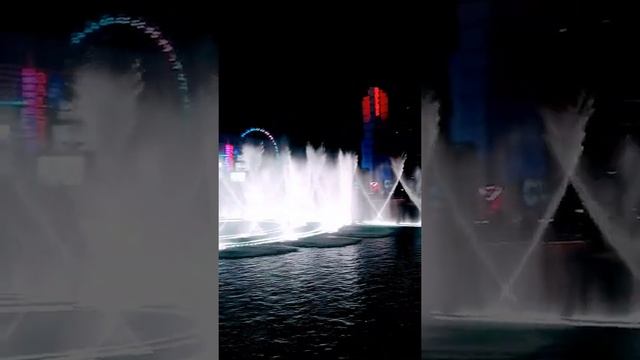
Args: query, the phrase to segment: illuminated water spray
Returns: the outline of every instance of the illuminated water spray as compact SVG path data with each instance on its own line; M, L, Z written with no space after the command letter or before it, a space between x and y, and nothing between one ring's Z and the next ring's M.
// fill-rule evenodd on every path
M220 200L219 205L220 227L220 248L226 247L296 239L337 230L341 227L352 223L355 173L357 162L356 155L341 152L335 157L328 156L323 149L317 149L307 146L305 156L301 157L294 156L287 150L275 154L263 152L260 148L250 145L246 145L241 149L247 173L243 182L233 181L224 174L220 174Z
M388 217L386 210L391 207L391 196L402 181L405 158L391 160L396 179L388 194L376 202L362 187L364 175L358 171L356 154L340 152L334 157L322 150L307 146L304 156L295 156L287 148L278 153L266 152L260 147L252 145L243 145L241 152L246 172L241 181L233 175L238 172L226 172L226 168L221 168L219 180L219 248L225 248L295 240L320 234L334 232L347 225L359 222L371 225L398 226L419 226L419 222L411 225ZM410 199L417 207L420 203L419 194L407 184Z
M295 240L305 237L337 231L343 227L357 222L369 225L406 226L400 217L390 215L392 206L397 206L391 199L401 183L413 205L421 207L419 167L415 171L416 185L406 179L404 162L407 158L390 159L394 179L383 193L369 193L363 184L372 183L368 171L373 170L371 139L366 138L374 134L366 131L361 163L365 170L359 171L357 167L358 160L355 154L340 151L336 156L329 155L324 150L307 146L304 156L293 156L289 149L281 149L272 135L266 129L254 127L243 132L240 137L245 140L252 134L267 138L265 144L271 151L264 147L245 144L240 151L244 169L229 169L227 174L220 165L219 247L224 248ZM368 96L363 99L364 122L366 129L372 130L372 121L385 121L388 116L387 94L378 88L371 88ZM235 155L230 151L226 151L226 159ZM410 225L420 226L418 222Z

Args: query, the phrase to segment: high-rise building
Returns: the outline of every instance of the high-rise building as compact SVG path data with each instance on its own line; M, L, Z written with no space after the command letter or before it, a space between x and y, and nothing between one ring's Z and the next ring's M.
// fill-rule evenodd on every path
M83 137L76 121L72 124L61 115L68 113L64 105L64 77L52 71L28 65L4 64L0 66L0 175L13 173L16 163L22 168L35 170L38 178L43 184L54 185L75 185L82 182L85 165L84 155L80 154L78 144L83 142Z
M368 90L368 94L362 99L363 129L363 139L361 145L361 168L373 171L379 162L379 154L375 140L382 129L384 124L388 119L389 114L388 97L385 91L377 87L372 87Z
M52 75L50 71L30 66L2 64L0 68L0 120L1 134L8 137L0 142L17 141L23 142L30 148L41 148L48 143L48 136L50 128L50 123L56 116L61 104L64 83L62 77L56 74Z
M517 41L526 42L524 25L506 19L525 16L517 7L490 0L459 0L457 6L457 45L450 62L450 86L451 114L448 125L449 139L455 146L470 146L481 159L490 184L496 184L523 192L529 189L525 184L538 183L547 175L547 156L542 134L542 124L537 111L530 76L524 69L534 68L533 61L525 62L519 58L518 52L505 45ZM526 28L537 37L543 30Z
M450 68L452 113L450 125L450 133L451 141L456 144L471 144L482 150L486 148L488 143L487 124L487 99L489 67L489 51L490 1L460 1L458 5L458 33L457 50L453 55Z

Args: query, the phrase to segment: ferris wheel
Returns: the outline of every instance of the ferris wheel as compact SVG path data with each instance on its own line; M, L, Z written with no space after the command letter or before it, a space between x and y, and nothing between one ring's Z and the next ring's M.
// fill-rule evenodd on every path
M77 47L84 42L92 35L107 27L120 26L128 27L143 34L154 43L165 56L178 83L178 88L184 108L189 108L191 103L189 95L189 88L187 79L184 71L182 62L180 61L172 44L162 33L158 28L149 24L145 21L141 19L128 16L114 16L104 15L99 20L88 22L83 30L72 34L70 42L73 47Z
M249 128L242 133L241 136L242 139L246 139L250 134L257 134L257 135L266 137L269 141L276 155L280 154L279 153L279 148L277 143L271 133L264 129L260 128Z

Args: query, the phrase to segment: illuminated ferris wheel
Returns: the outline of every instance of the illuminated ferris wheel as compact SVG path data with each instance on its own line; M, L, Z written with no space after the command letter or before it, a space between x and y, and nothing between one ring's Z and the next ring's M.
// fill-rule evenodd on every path
M241 136L242 139L248 139L249 135L254 135L263 136L267 138L276 155L280 154L279 153L279 148L277 143L271 133L270 134L267 130L260 128L249 128L242 133Z
M178 83L178 88L183 106L186 108L190 107L189 87L182 63L179 59L172 44L166 38L158 28L151 25L141 19L127 16L113 16L105 15L97 21L90 21L83 30L72 34L70 41L72 46L77 46L81 44L91 35L98 32L107 27L118 26L128 27L137 31L143 34L154 43L165 56Z

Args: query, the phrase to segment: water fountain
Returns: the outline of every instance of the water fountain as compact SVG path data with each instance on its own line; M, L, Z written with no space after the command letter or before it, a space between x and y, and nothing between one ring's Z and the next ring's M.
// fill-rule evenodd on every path
M21 228L14 226L3 227L2 234L7 243L17 243L3 252L6 271L2 271L0 311L4 313L0 323L0 357L5 359L76 358L174 358L176 351L186 357L215 358L216 341L213 331L217 310L212 305L216 300L215 284L211 284L208 274L215 272L215 245L211 240L215 233L215 209L203 194L209 194L216 179L205 166L209 148L199 145L216 141L209 121L215 120L217 96L205 95L195 102L190 119L184 119L182 109L166 106L157 98L142 100L138 97L141 87L136 76L117 74L95 68L78 70L74 82L73 112L94 136L87 139L93 156L83 184L70 187L48 187L34 179L27 162L17 162L15 172L2 181L18 187L0 206L7 219L20 219ZM34 332L33 320L39 324Z
M249 172L243 182L233 182L221 170L220 183L220 248L270 243L297 239L334 231L352 222L353 183L356 169L356 159L354 155L340 152L335 159L330 159L323 149L315 149L308 145L305 158L294 157L288 149L283 149L279 155L271 154L264 154L260 148L246 145L241 149Z
M543 111L548 149L558 166L550 194L537 219L537 224L527 231L519 223L500 222L483 226L473 225L472 201L460 192L465 186L460 179L486 178L487 174L483 169L468 170L474 166L455 158L454 151L442 141L430 141L428 148L430 164L425 165L425 181L439 184L446 200L447 213L429 211L429 204L425 202L426 219L432 218L425 225L425 250L423 258L423 312L428 322L435 320L478 321L555 324L561 326L574 325L640 327L637 307L615 309L613 313L606 313L595 303L585 309L563 312L562 305L545 295L545 288L556 274L548 276L543 261L552 250L544 241L559 205L570 184L574 186L587 211L601 232L606 243L610 245L638 283L639 278L640 250L632 239L638 226L635 210L639 199L635 180L637 173L631 164L638 158L637 149L625 143L618 173L623 180L621 186L610 186L612 192L620 194L621 201L610 203L598 199L597 182L591 181L582 165L582 146L587 122L593 111L593 100L583 95L579 98L577 106L561 112ZM516 218L524 211L519 204L506 204L505 212ZM437 117L432 116L427 124L437 124ZM624 209L624 215L616 215L619 209ZM579 282L583 280L573 277L569 281ZM565 262L571 261L566 253L563 258ZM462 170L472 172L462 177ZM581 296L574 293L564 297ZM430 113L428 107L422 112Z
M241 149L247 171L240 181L232 179L231 175L223 166L219 177L220 197L219 248L224 249L289 242L296 245L302 245L301 239L317 239L320 234L331 234L323 241L318 240L318 245L350 244L343 239L359 235L355 225L359 223L366 227L407 225L397 216L391 215L391 198L401 183L413 204L420 205L419 191L406 177L404 166L406 157L389 160L396 179L383 198L376 198L367 192L365 184L367 176L357 168L357 155L339 151L336 156L331 156L322 148L316 149L308 145L303 156L294 155L289 149L283 149L278 153L267 153L262 147L245 144ZM265 254L285 252L292 249L273 245ZM259 250L255 248L241 250L254 252ZM411 226L420 226L415 223Z

